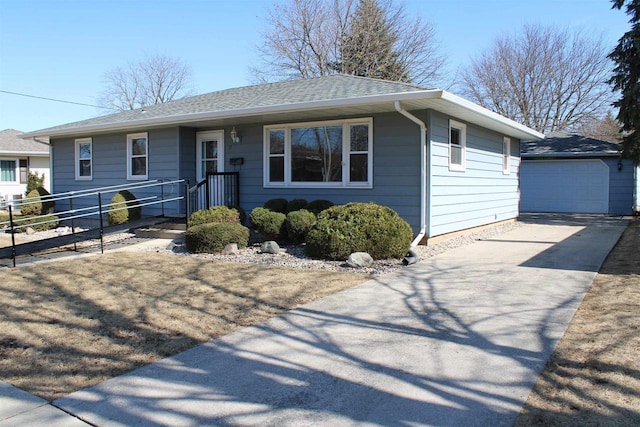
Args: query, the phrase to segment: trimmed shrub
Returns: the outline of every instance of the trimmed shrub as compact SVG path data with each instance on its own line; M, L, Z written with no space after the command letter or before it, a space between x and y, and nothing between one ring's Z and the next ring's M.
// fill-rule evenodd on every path
M34 231L45 231L57 228L59 225L59 217L54 215L43 215L41 216L22 216L14 219L16 226L21 226L16 232L26 232L26 227L21 227L29 225ZM47 222L40 224L36 223Z
M276 212L263 207L259 207L252 210L250 217L251 222L256 230L261 234L269 238L276 240L285 236L286 234L285 224L286 216L284 213Z
M227 244L236 243L240 249L247 246L249 238L249 229L238 223L206 223L190 227L185 234L185 243L186 247L190 252L197 253L217 253L222 251Z
M32 216L45 215L51 213L55 205L55 201L51 200L52 196L47 190L42 187L38 187L28 193L25 199L23 199L23 203L29 203L21 206L21 214L25 216Z
M198 225L208 223L240 223L240 216L238 210L225 206L215 206L205 209L194 212L190 217L188 223L188 228Z
M413 235L411 228L397 213L388 207L370 203L351 203L341 206L335 206L321 212L313 228L308 232L306 250L308 255L318 258L337 260L346 260L352 252L367 252L375 259L400 258L406 254L409 249Z
M263 206L264 208L274 212L278 212L281 213L286 214L287 210L288 202L286 199L282 198L275 198L277 199L272 199L267 201Z
M28 197L28 195L31 191L39 188L44 186L45 177L44 172L41 176L38 173L29 171L28 174L26 191L25 192L25 197Z
M304 209L305 209L308 204L307 200L301 199L294 199L290 201L289 201L287 205L287 213L292 212L298 211Z
M109 225L116 225L125 223L129 221L137 220L141 218L141 208L138 204L137 200L133 194L127 190L122 190L114 195L111 201L107 215Z
M316 215L309 211L304 209L291 212L286 216L286 223L287 236L292 242L299 243L304 242L308 233L316 222Z
M320 200L315 200L311 202L307 205L305 209L309 210L317 215L321 212L335 205L331 202L332 201L319 199Z

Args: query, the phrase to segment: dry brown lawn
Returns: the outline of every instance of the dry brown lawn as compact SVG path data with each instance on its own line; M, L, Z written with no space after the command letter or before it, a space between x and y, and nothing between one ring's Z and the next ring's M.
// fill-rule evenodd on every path
M365 281L369 276L358 274L288 269L244 264L213 262L191 257L148 253L113 252L100 255L10 269L0 269L0 300L2 304L0 315L0 379L48 400L55 399L228 333L245 326L256 324L287 310Z
M565 333L544 369L517 420L516 426L544 425L549 426L640 426L640 220L636 219L628 228L619 242L606 260Z

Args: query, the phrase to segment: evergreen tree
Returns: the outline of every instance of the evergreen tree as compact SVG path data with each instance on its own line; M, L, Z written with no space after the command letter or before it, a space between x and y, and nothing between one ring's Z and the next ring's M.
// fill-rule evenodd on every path
M409 77L406 67L399 59L399 55L394 48L397 42L398 38L387 17L385 11L379 4L377 0L360 0L353 15L349 26L342 39L341 48L341 61L338 65L338 72L359 76L396 81L408 81Z
M636 164L640 163L640 0L612 0L615 8L620 9L626 5L626 13L630 16L631 30L627 32L620 38L617 47L610 53L609 58L615 62L613 77L609 81L615 90L621 91L621 97L618 101L614 102L614 106L619 108L618 120L622 125L624 136L622 142L624 155L634 160Z

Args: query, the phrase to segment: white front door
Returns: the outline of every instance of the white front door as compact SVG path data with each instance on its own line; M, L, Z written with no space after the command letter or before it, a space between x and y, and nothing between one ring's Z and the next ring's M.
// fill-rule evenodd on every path
M207 173L224 172L224 131L209 131L207 132L199 132L196 134L197 170L197 178L199 182L206 177Z

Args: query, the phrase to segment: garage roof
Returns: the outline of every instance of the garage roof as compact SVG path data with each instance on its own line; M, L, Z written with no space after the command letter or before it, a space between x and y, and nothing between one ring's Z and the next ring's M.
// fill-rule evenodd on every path
M521 153L522 157L570 157L619 156L621 152L621 146L618 144L588 137L576 133L566 132L555 132L547 135L545 139L522 141L521 146Z

